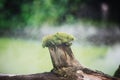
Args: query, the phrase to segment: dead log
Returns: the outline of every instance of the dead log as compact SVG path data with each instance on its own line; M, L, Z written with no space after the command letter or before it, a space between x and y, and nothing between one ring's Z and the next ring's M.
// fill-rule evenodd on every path
M7 74L6 75L4 74L0 74L0 80L68 80L63 78L65 77L62 77L58 76L51 72L47 72L45 73L32 74L28 75L13 75L9 74L11 75Z
M52 61L53 67L54 68L50 71L52 72L38 74L24 75L8 76L0 75L0 80L120 80L119 78L110 76L99 71L95 71L87 68L81 65L75 58L70 46L71 46L72 43L70 42L74 40L74 37L65 33L55 33L57 34L46 36L43 40L43 47L48 47Z

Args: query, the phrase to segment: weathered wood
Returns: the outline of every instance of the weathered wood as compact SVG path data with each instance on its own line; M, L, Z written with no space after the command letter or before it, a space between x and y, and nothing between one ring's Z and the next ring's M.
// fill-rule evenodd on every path
M55 69L63 68L64 67L77 67L75 66L79 67L78 66L81 67L82 67L78 61L76 60L70 47L71 46L63 45L57 45L59 46L49 47L49 49L50 53L53 65Z
M47 72L45 73L34 74L26 75L7 75L3 74L5 75L1 74L0 75L0 80L68 80L63 77L58 76L51 72Z
M0 80L120 80L120 78L110 76L99 71L94 71L83 66L76 60L74 56L70 46L71 46L70 40L71 42L73 39L74 38L64 33L57 33L57 34L50 36L46 37L43 42L44 42L43 47L48 47L52 61L53 67L54 68L50 71L52 72L38 74L24 75L8 76L10 75L4 76L5 75L0 75Z
M61 68L61 70L58 70L58 74L56 71L56 73L52 72L42 73L37 74L23 75L11 75L13 76L9 75L1 75L0 73L0 80L120 80L120 78L118 78L112 77L106 74L96 71L91 70L86 68L82 69L79 69L74 67L71 67L67 68Z

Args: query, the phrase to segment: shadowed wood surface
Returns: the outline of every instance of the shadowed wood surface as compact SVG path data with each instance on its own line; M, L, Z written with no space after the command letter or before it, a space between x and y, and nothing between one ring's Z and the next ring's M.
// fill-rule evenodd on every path
M60 77L50 72L46 73L48 72L45 73L34 74L26 75L11 75L13 76L9 75L6 75L0 74L0 80L67 80L62 77Z
M74 67L75 68L71 67L68 67L70 68L62 68L61 71L61 75L57 73L52 72L40 73L36 74L24 75L8 75L0 74L0 80L120 80L120 78L118 78L112 77L108 75L101 72L94 71L86 68L82 69L78 69Z

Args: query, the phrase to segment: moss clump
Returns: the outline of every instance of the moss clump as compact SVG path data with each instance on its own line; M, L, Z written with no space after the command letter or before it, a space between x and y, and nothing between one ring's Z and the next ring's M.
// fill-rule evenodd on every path
M71 41L75 40L74 39L74 37L73 36L66 33L61 32L57 32L56 34L46 36L43 38L42 45L44 47L50 47L58 45L65 44L70 46L71 45Z

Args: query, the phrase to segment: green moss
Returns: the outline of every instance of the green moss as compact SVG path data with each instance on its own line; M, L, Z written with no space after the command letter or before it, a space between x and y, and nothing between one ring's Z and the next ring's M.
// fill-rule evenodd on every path
M75 38L71 35L66 33L61 32L57 32L56 34L45 36L43 39L42 45L43 47L47 47L59 45L63 44L70 45L71 45L71 41L75 40L73 39Z

